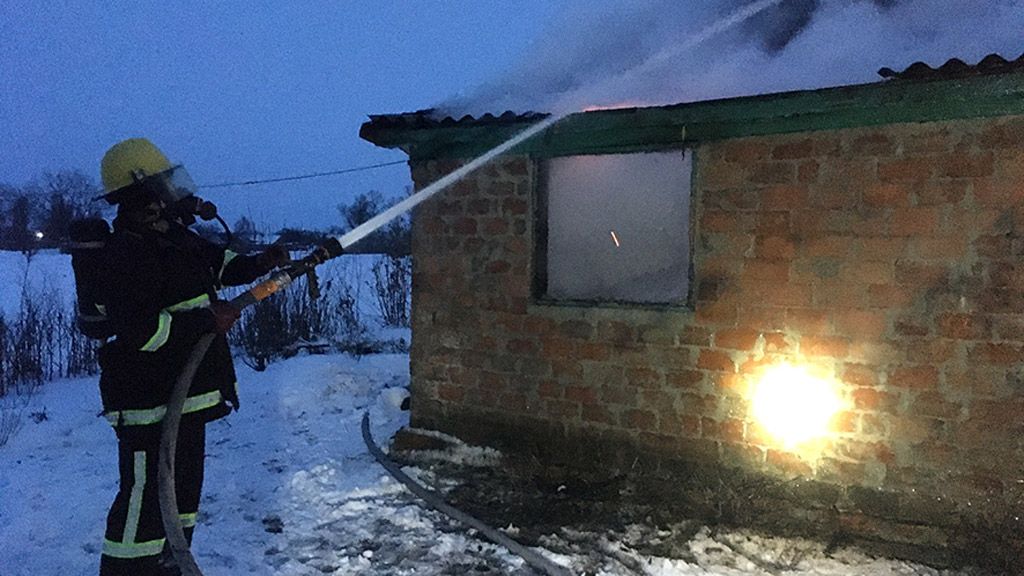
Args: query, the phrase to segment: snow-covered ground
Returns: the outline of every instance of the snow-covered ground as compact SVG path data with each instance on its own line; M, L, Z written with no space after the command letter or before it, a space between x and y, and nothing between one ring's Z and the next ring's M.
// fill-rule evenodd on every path
M272 364L265 372L255 372L238 362L242 410L208 427L206 478L194 551L206 576L263 575L285 576L378 574L389 575L535 574L519 558L440 515L424 509L371 458L362 441L358 425L364 412L369 411L375 437L382 444L409 421L400 407L408 386L408 355L334 356L300 356ZM98 416L101 406L95 377L48 382L26 408L24 426L0 451L0 576L86 576L97 572L106 510L116 491L116 440L110 427ZM550 547L564 552L541 551L560 564L596 576L643 574L650 576L734 576L767 574L765 567L792 565L794 576L836 576L939 575L938 571L901 562L871 559L847 550L826 557L819 543L703 530L683 545L685 560L643 556L624 543L671 537L650 527L635 526L626 534L589 534L575 545L567 534L553 536ZM14 315L20 292L20 279L28 277L31 294L47 289L73 300L69 257L52 252L37 255L25 273L21 254L0 251L0 310ZM362 308L372 315L372 293L364 284L373 261L360 256L333 271L360 289ZM448 457L456 461L481 451L464 449ZM413 477L431 478L431 471L406 468Z
M408 383L407 355L380 355L357 358L341 355L295 357L275 364L260 374L239 365L242 410L209 426L207 473L195 546L197 560L208 576L258 575L385 574L397 575L534 574L518 557L480 539L435 512L425 510L370 457L361 439L359 425L363 412L369 410L375 438L382 444L408 420L399 407ZM97 414L101 406L94 378L51 382L31 403L27 425L0 452L0 572L4 576L84 576L96 573L106 510L116 490L116 445L113 432ZM613 543L608 548L615 551L598 575L628 574L612 557L630 554L650 576L765 574L750 557L776 562L788 555L805 554L793 575L925 575L939 572L899 562L872 560L850 551L825 558L819 544L734 534L712 536L705 530L689 543L690 561L641 557ZM551 554L556 561L571 566L583 566L582 558Z

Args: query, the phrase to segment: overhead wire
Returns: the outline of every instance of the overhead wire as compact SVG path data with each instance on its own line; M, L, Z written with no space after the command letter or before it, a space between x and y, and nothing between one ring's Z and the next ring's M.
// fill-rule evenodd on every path
M398 160L384 163L348 168L325 172L319 172L300 175L265 179L197 185L199 189L206 189L245 186L308 179L364 171L390 166L402 164L406 164L409 160Z

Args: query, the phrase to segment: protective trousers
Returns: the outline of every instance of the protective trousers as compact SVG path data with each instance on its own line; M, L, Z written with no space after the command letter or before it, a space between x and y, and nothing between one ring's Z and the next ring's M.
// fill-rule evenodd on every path
M160 424L124 427L118 429L120 483L118 492L109 512L100 567L100 576L160 576L174 572L163 572L161 557L166 542L158 496L158 471L160 436ZM198 419L182 418L176 448L175 471L175 486L181 522L189 542L195 527L202 486L205 454L205 423Z

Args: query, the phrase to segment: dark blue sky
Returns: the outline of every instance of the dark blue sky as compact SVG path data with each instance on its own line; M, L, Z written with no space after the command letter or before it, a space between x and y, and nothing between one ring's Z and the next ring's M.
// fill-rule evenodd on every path
M549 0L400 1L390 0L253 2L249 1L122 1L118 2L5 0L0 9L0 182L19 185L47 170L78 168L98 179L98 162L109 145L128 137L147 136L175 162L185 163L199 184L314 172L403 159L402 153L378 149L358 138L358 128L368 114L406 111L429 107L496 74L517 60L544 24L565 3ZM233 219L245 212L261 222L324 225L336 222L335 204L352 194L374 189L398 195L408 180L408 169L403 165L355 175L211 192Z
M199 184L294 175L405 159L401 152L378 149L358 138L358 129L368 114L412 111L444 103L475 114L512 110L570 111L596 105L654 105L760 93L880 81L875 71L884 66L900 70L920 59L936 66L955 56L973 64L992 51L1014 59L1023 52L1024 0L783 0L699 43L690 40L743 7L766 4L765 0L389 0L185 1L0 0L0 183L20 185L47 170L78 168L98 179L98 162L109 145L137 135L152 139L173 161L186 164ZM245 214L269 231L284 225L323 227L339 222L335 205L371 188L394 197L409 183L406 165L368 172L306 181L212 190L206 196L219 203L230 222Z

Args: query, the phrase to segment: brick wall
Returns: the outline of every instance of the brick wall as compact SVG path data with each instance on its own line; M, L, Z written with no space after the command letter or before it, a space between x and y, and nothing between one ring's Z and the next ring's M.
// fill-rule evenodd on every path
M413 423L481 441L507 440L548 454L622 466L639 459L651 470L668 470L668 460L712 463L848 488L830 505L843 509L847 530L885 535L894 523L920 527L938 524L944 511L952 519L966 504L1024 514L1024 244L1024 118L1003 118L739 139L704 145L695 151L695 310L551 306L531 302L533 205L536 167L525 157L510 158L483 170L419 209L414 222ZM777 448L748 417L747 397L755 368L782 358L809 362L840 379L848 406L814 457ZM414 180L420 188L454 168L451 162L431 161L414 166ZM936 540L933 533L905 535L908 540Z

